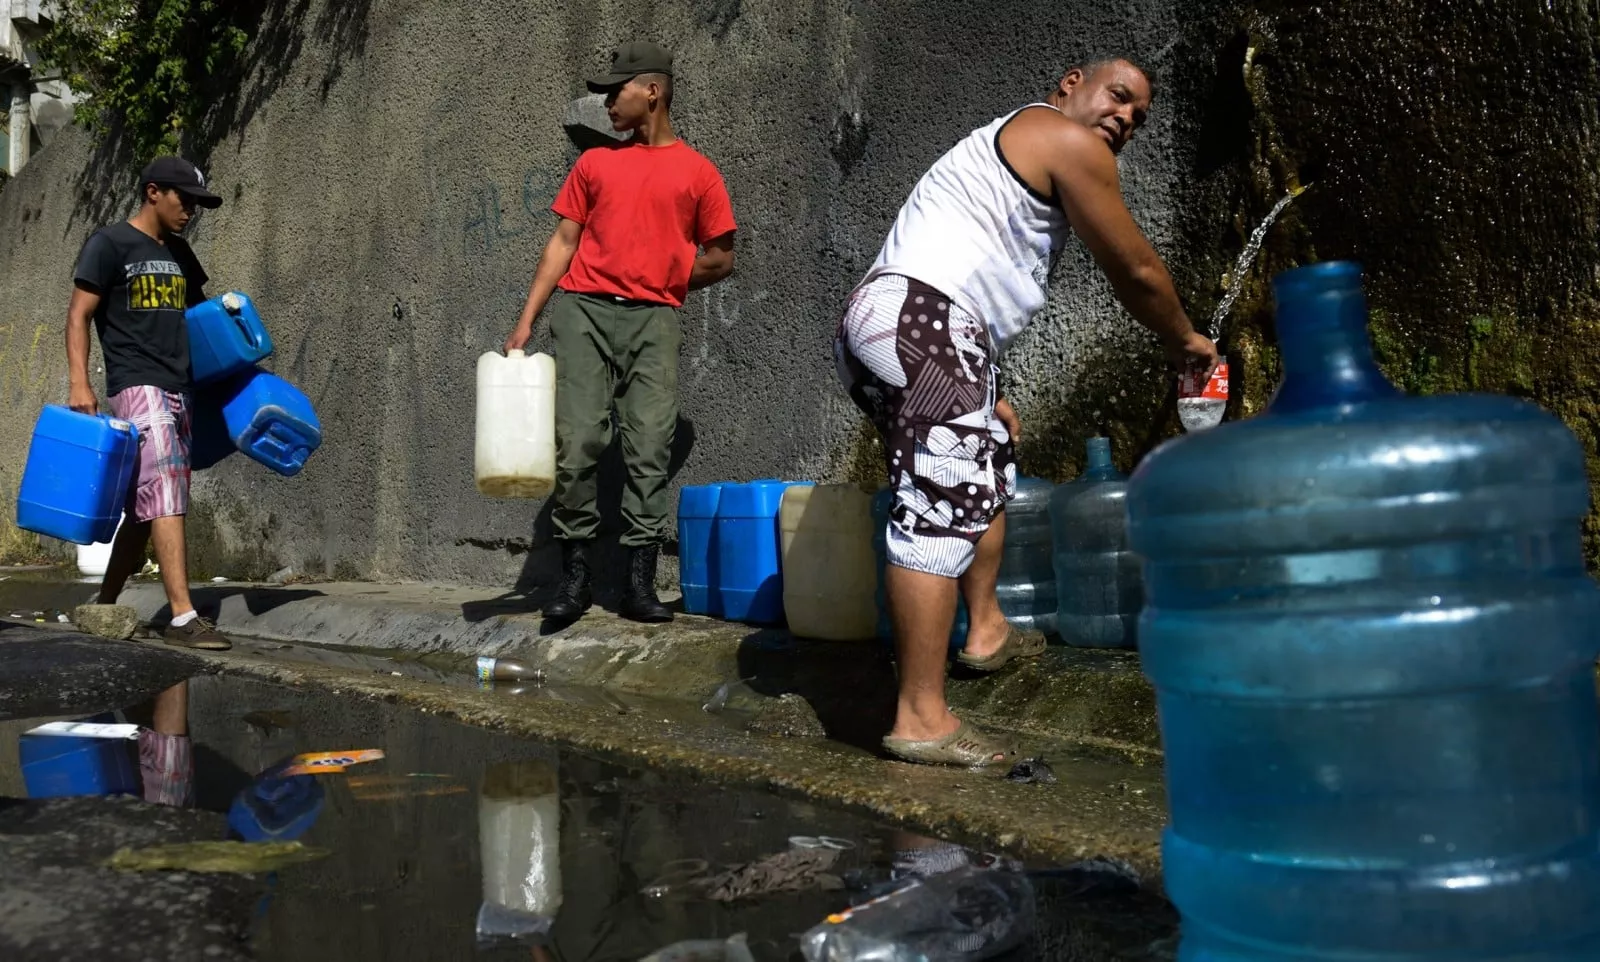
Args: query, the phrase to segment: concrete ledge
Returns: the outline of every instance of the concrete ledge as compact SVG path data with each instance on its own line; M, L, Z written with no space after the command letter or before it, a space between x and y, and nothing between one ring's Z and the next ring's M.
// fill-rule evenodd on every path
M226 632L263 640L375 650L466 668L471 656L515 657L543 670L549 681L704 703L723 683L745 681L731 690L730 707L756 709L766 700L794 692L810 703L831 738L864 746L876 745L893 713L894 669L888 648L876 643L834 643L795 639L786 632L685 615L664 626L642 626L597 609L575 624L553 632L519 600L472 588L424 584L392 585L334 582L280 587L230 583L195 586L196 606ZM951 703L968 717L1003 728L1102 747L1136 759L1157 759L1159 750L1153 694L1132 653L1053 648L1043 657L992 677L952 670ZM70 610L94 595L93 585L14 578L0 583L0 614L14 610ZM147 621L163 622L168 615L159 583L135 582L119 598Z

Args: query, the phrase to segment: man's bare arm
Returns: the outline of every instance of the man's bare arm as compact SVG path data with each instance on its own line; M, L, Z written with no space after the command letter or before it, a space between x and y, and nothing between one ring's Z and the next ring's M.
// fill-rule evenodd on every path
M704 251L695 258L688 286L690 290L696 290L718 282L731 275L734 267L734 234L730 232L707 241L704 245Z
M552 295L560 279L566 272L576 251L583 229L582 223L561 217L541 256L528 297L518 321L503 345L506 351L522 348L531 335L533 323Z
M89 379L90 327L92 320L102 296L81 286L75 286L70 300L66 329L66 349L69 379L69 406L72 410L88 414L98 414L98 402Z
M1046 167L1056 194L1075 232L1084 242L1108 278L1118 298L1136 320L1162 338L1174 363L1201 362L1209 369L1218 360L1214 344L1195 329L1183 308L1168 270L1129 212L1122 195L1114 156L1091 130L1069 121L1054 130Z

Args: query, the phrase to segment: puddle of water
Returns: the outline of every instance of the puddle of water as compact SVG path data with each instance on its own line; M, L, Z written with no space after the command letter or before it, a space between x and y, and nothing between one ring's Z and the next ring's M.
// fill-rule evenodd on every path
M550 962L632 962L681 939L720 939L746 932L755 958L763 961L799 959L797 935L889 878L897 863L948 868L987 856L794 798L696 784L657 772L620 767L591 757L371 700L281 687L245 678L208 676L190 682L190 729L194 744L196 804L222 812L261 770L296 753L381 748L385 758L318 779L325 792L320 814L300 840L329 854L280 871L255 926L253 950L263 962L343 962L466 959ZM1168 905L1107 873L1047 870L1036 876L1040 928L1032 945L1005 958L1077 962L1170 958L1175 918ZM799 870L765 876L802 879L800 890L732 901L715 900L705 879L798 848ZM554 911L549 931L535 941L483 944L477 933L486 898ZM723 876L722 894L750 888L750 878Z

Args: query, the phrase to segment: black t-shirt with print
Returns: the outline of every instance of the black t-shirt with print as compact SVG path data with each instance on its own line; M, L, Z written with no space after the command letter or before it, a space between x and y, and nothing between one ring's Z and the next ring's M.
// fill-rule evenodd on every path
M95 319L105 360L107 397L134 385L151 385L171 392L188 392L192 386L185 309L204 300L203 288L208 278L185 239L172 235L163 245L127 222L100 228L84 243L75 271L75 284L101 296Z

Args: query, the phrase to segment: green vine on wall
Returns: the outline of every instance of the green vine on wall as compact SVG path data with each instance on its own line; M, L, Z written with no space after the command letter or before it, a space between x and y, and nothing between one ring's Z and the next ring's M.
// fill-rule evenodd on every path
M60 0L55 5L52 25L38 43L42 60L62 70L66 80L81 97L76 118L101 133L120 128L140 163L160 153L178 151L185 131L197 128L208 106L208 94L236 62L249 36L234 20L238 4L204 0Z

